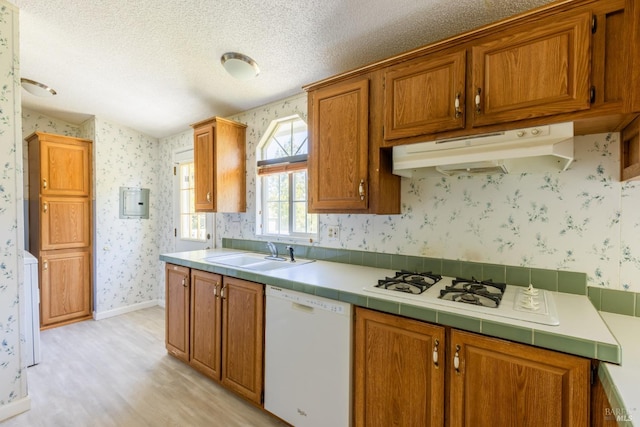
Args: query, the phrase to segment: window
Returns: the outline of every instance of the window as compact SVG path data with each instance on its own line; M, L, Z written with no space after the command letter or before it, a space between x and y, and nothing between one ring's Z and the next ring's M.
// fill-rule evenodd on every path
M258 171L262 204L262 208L259 212L259 223L263 234L270 235L296 237L307 237L318 234L318 215L307 213L307 164L308 144L306 123L298 116L294 116L273 121L269 127L258 147Z
M180 163L178 167L179 180L180 218L179 222L180 238L188 240L203 241L207 241L206 216L204 213L195 213L195 206L194 171L194 163L192 162Z

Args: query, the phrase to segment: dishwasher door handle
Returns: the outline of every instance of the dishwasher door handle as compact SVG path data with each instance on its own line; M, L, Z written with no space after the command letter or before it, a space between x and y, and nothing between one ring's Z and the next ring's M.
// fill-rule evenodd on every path
M309 313L311 313L314 311L314 307L308 306L300 303L294 302L292 302L292 307L297 310Z

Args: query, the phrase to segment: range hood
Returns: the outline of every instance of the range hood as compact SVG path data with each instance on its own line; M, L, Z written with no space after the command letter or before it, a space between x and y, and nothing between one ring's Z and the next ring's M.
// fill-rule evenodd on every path
M447 175L463 173L494 173L551 171L566 170L573 161L573 122L540 126L474 136L433 141L393 147L393 174L409 177L437 172Z

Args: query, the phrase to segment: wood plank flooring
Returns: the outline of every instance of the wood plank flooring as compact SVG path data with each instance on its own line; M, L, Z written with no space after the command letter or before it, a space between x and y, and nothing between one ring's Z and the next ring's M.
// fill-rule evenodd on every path
M164 310L158 306L98 321L91 320L43 331L41 335L42 362L27 369L31 410L1 423L0 427L74 427L178 426L182 427L201 426L285 426L280 421L263 412L167 354L164 345Z

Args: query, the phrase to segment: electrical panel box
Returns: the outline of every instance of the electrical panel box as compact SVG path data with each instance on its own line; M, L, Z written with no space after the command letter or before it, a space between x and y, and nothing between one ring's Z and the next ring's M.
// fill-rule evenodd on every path
M150 190L146 188L124 187L120 187L120 213L119 217L122 219L149 219L149 198Z

